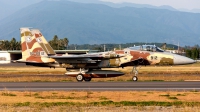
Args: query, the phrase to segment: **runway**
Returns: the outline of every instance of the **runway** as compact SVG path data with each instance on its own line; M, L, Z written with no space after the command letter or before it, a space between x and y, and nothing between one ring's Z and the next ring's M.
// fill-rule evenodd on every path
M0 90L19 91L64 91L197 91L195 90L199 91L200 89L200 83L199 81L197 82L0 82Z

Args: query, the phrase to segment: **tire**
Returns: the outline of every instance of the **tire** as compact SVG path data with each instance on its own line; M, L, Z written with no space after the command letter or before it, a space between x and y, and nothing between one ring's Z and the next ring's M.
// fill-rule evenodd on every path
M138 80L137 76L135 76L131 79L134 81L138 81Z
M76 77L76 79L78 82L82 82L84 80L84 76L82 74L78 74Z
M85 82L90 82L91 80L91 78L89 77L85 78L84 77Z

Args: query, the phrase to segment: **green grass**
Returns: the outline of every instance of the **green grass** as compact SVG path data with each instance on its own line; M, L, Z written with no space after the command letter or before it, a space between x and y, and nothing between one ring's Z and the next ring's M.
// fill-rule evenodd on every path
M96 102L86 103L82 103L66 102L50 102L38 103L40 102L34 103L27 102L23 103L17 103L13 105L18 106L22 106L39 105L44 107L57 106L73 106L71 105L80 106L88 106L88 104L92 106L109 106L111 105L120 106L118 105L123 106L200 106L200 102L178 102L180 101L174 102L157 102L153 101L139 102L124 101L118 102L114 102L110 100L108 101Z
M39 96L39 93L34 93L36 94L32 94L35 96Z
M167 97L169 99L177 100L178 98L174 96L171 96L168 94L164 95L158 95L160 96Z
M177 94L177 96L187 96L184 94Z
M30 106L31 103L30 102L26 102L24 103L18 103L14 104L14 106L18 107L21 106L19 107L26 106Z
M18 96L16 94L8 93L2 93L2 96Z
M59 93L53 92L52 94L54 95Z
M159 82L163 82L165 80L146 80L144 81L148 81Z
M69 96L67 97L65 98L67 99L76 99L73 97Z
M200 92L197 90L193 90L190 92Z
M107 100L109 99L103 96L100 96L99 100Z
M35 80L32 82L44 82L41 80Z
M175 97L169 97L167 98L177 100L179 98Z
M170 95L168 94L164 95L160 95L158 96L170 97Z
M53 95L51 96L37 96L34 98L45 99L75 99L72 97L66 97L63 95L59 96Z

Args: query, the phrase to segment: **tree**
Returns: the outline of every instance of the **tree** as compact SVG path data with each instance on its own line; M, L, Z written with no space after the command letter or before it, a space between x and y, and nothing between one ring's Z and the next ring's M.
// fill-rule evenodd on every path
M191 58L194 59L198 59L199 57L199 51L197 47L196 47L194 48L193 48L191 52L192 52L192 54Z
M69 43L69 40L65 37L63 40L63 44L65 48L66 49Z
M16 43L16 50L21 50L21 41L17 42Z
M186 55L187 57L191 57L192 55L192 53L190 49L186 49Z
M4 50L10 50L10 42L7 40L3 41L2 40L1 49Z
M12 38L10 42L10 50L16 50L16 46L17 42L15 38Z
M49 43L52 47L53 49L58 50L63 50L67 48L65 47L67 47L69 42L67 38L61 39L59 39L57 35L55 35L52 40L49 41Z
M50 40L49 43L53 49L57 50L58 48L58 40L59 40L57 35L56 34L53 38L53 40Z
M65 39L60 39L60 46L62 50L63 48L63 50L67 48L69 42L67 38L63 38Z

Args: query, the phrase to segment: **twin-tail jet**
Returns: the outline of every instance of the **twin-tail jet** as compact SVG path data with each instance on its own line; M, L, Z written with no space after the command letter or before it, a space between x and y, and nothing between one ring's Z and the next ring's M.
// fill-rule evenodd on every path
M62 54L56 54L52 48L38 29L20 28L21 36L22 59L17 60L17 62L27 63L25 64L28 65L43 67L52 67L56 68L57 67L66 69L66 76L76 77L77 82L87 81L85 82L91 81L92 78L100 78L115 77L120 76L125 74L119 71L107 70L102 70L102 68L118 68L122 67L132 66L133 68L134 75L132 79L134 81L138 80L137 74L138 76L138 71L135 67L142 65L174 65L191 64L196 62L194 60L180 55L169 53L164 51L160 48L154 45L145 45L137 46L126 48L122 50L109 51L105 52L91 53L78 55Z

